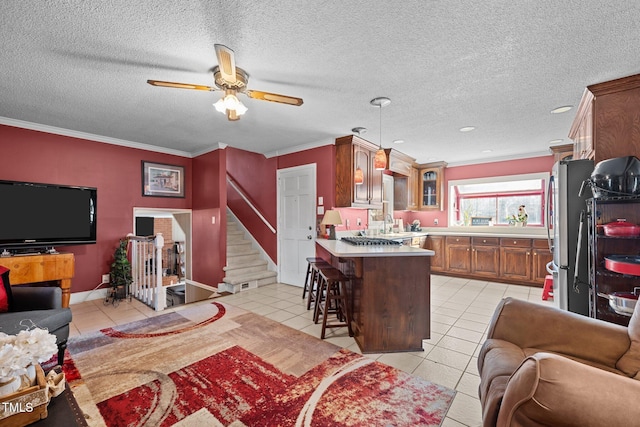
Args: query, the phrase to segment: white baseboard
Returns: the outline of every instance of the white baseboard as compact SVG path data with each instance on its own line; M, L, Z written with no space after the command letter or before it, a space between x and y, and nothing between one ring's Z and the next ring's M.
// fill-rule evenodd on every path
M79 292L75 293L71 293L70 298L70 305L79 303L91 300L105 299L107 295L108 288L102 288L100 289L96 289L89 291Z

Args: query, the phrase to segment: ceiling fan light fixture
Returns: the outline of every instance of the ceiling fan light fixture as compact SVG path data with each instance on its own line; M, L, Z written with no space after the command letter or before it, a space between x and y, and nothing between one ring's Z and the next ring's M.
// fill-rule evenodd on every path
M227 114L229 120L237 120L236 116L240 116L246 113L247 108L235 95L235 91L227 90L225 96L212 105L214 105L215 109L223 114ZM234 114L230 114L231 111Z

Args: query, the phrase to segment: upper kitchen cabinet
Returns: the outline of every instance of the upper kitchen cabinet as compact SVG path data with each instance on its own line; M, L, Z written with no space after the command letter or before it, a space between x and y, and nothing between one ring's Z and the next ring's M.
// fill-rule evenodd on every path
M562 160L572 160L574 155L574 144L565 144L561 145L556 145L550 146L550 150L553 154L554 158L554 162L558 162Z
M593 159L594 155L593 144L593 102L594 98L592 93L587 88L582 98L574 121L570 130L569 136L574 142L572 159Z
M418 193L419 189L418 180L419 170L414 166L415 159L405 154L393 149L386 149L387 159L387 169L393 173L394 181L394 210L418 210Z
M405 176L409 176L411 172L415 159L394 149L384 149L387 156L387 164L386 169L396 174Z
M418 206L420 210L443 209L444 177L444 170L446 166L446 162L439 162L419 165L419 194Z
M350 135L336 139L336 207L356 207L382 209L382 171L375 170L373 162L378 146L354 135Z
M607 159L632 155L638 156L640 152L640 95L640 74L588 86L581 101L569 135L574 140L575 146L573 158L591 158L596 163Z

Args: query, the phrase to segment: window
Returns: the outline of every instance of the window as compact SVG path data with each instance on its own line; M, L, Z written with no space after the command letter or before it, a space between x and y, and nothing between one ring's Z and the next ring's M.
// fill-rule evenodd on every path
M518 225L522 221L518 220L519 207L523 205L527 215L527 226L536 226L541 227L545 225L544 211L546 198L546 184L549 179L549 173L532 174L449 181L449 225L464 225L487 224L501 226ZM472 218L477 218L476 223Z

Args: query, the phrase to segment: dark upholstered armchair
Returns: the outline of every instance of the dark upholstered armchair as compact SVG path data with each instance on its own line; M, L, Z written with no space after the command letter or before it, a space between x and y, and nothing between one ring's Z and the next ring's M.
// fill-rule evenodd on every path
M36 327L48 330L48 332L56 336L56 341L58 348L58 364L62 365L69 334L69 325L72 319L71 309L62 307L62 290L57 287L9 287L9 270L0 265L0 273L2 280L2 286L9 291L9 312L0 312L0 331L10 335L16 334L21 330Z

